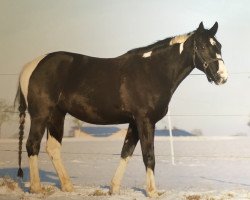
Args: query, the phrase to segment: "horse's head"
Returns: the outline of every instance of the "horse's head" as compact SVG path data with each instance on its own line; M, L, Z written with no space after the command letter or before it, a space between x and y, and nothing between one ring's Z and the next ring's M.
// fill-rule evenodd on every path
M194 32L193 36L194 40L193 47L194 48L193 53L193 60L195 67L204 72L210 82L213 82L218 85L224 84L227 81L228 75L224 62L221 55L221 45L215 37L218 27L218 23L216 22L211 29L204 29L203 23L201 22L197 30Z

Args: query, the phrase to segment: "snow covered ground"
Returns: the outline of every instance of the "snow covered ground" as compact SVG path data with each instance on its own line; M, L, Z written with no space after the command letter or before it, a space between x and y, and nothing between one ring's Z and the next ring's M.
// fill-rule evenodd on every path
M28 194L29 178L28 162L26 152L23 152L22 166L24 170L24 178L23 182L16 179L17 166L17 158L18 140L0 140L0 200L14 200L18 199L27 200L41 199L58 200L64 200L68 199L77 200L84 199L95 200L100 199L123 200L148 199L145 195L145 170L141 156L140 145L138 145L132 158L129 163L123 182L120 195L112 196L108 195L109 184L120 159L120 153L123 141L121 138L99 138L95 139L73 138L64 138L62 149L64 162L70 176L75 187L75 192L71 193L60 192L58 179L51 162L45 151L45 142L42 143L39 160L41 180L45 188L45 194ZM175 200L198 200L202 199L207 200L220 200L235 199L239 200L250 199L250 138L246 137L194 137L174 138L175 160L176 165L172 165L171 160L169 140L167 137L157 137L155 143L156 165L155 173L157 187L162 194L158 199ZM12 181L19 181L19 185Z

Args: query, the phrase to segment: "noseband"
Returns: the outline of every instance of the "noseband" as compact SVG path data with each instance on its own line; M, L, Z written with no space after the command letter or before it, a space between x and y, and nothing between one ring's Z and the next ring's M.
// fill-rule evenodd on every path
M200 60L204 69L205 75L206 73L207 79L211 82L212 80L213 79L209 77L207 73L207 69L208 69L211 63L215 62L220 60L224 62L222 58L212 58L207 61L202 57L198 50L195 39L194 41L193 57L193 62L194 66L196 66L195 62L195 58L196 54L199 60ZM211 73L213 77L214 78L215 78L213 73Z

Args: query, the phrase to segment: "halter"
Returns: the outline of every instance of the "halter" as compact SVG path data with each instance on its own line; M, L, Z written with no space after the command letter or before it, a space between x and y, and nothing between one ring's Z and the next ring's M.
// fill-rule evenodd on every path
M208 80L211 82L213 80L208 76L207 72L207 68L208 69L211 63L215 62L220 60L224 62L222 58L212 58L207 61L203 58L199 52L197 46L196 47L196 42L194 39L194 43L193 58L193 62L194 66L196 66L195 62L195 58L196 54L197 56L201 62L203 66L204 70L204 72L206 75ZM213 77L214 78L215 78L213 73L211 73Z

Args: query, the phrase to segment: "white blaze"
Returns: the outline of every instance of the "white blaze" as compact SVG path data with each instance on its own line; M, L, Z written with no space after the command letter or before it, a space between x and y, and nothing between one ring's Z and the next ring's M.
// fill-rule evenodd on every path
M21 90L23 93L26 103L27 107L28 106L28 102L27 99L28 93L29 81L32 74L35 69L40 61L47 55L42 55L44 56L41 56L30 62L26 64L22 70L22 72L21 72L19 81L20 81Z
M219 62L219 68L217 72L223 80L226 80L228 77L228 73L223 61L221 60L217 61ZM218 58L222 58L221 55L216 53L216 57Z
M151 56L152 52L153 51L149 51L149 52L144 53L142 57L146 58Z

